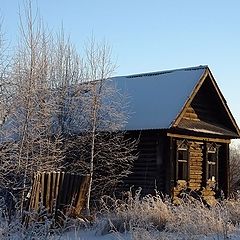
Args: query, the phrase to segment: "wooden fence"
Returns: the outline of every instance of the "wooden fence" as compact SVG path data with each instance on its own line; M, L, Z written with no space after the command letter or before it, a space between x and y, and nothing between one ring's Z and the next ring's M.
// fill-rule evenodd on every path
M47 215L55 218L55 220L59 222L63 217L67 215L71 215L71 217L76 217L80 215L86 204L88 188L90 179L89 175L83 175L61 172L37 172L34 177L29 203L27 207L28 212L40 212L40 208L44 208ZM24 218L27 225L30 219L30 218L29 216Z

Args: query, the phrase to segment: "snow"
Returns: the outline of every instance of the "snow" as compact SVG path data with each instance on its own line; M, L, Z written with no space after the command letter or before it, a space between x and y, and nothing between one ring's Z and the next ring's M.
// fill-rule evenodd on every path
M159 129L164 129L169 128L180 112L186 102L191 95L194 88L207 68L207 66L200 66L197 67L158 72L127 76L113 77L109 83L114 84L119 92L127 98L123 101L128 103L128 118L127 123L124 127L124 130ZM17 123L14 116L9 116L4 124L0 126L2 132L8 132L8 136L0 134L0 143L19 139L19 135L16 131L21 124ZM79 99L75 99L76 102L71 102L70 106L80 106L70 110L75 117L73 123L69 128L72 132L76 132L83 128L84 130L83 122L80 114L76 114L82 112L81 107L82 106L81 102L78 104ZM66 106L68 107L69 103L65 102ZM68 124L67 120L65 118L66 124ZM111 94L107 97L111 98Z
M56 239L65 240L73 239L74 240L80 239L81 240L114 240L118 239L125 240L130 240L131 238L130 234L128 233L124 233L126 234L115 232L116 233L111 233L104 235L99 234L96 230L81 230L79 231L71 231L66 233L59 237L60 236L56 236Z
M96 230L81 230L79 231L71 231L66 233L61 236L56 236L56 239L63 240L116 240L132 240L130 239L136 240L136 236L134 237L129 233L120 233L116 232L107 234L105 235L101 235L96 232ZM192 238L197 240L225 240L224 236L222 236L218 234L211 234L207 236L205 235L198 235L192 236L184 235L180 235L176 233L164 232L160 232L156 230L156 232L151 234L151 238L147 238L152 240L155 239L171 239L175 240L180 239L192 239ZM235 232L237 233L229 234L227 238L227 239L236 240L240 240L240 237L239 232ZM147 233L143 230L142 238L140 239L144 239L144 235ZM154 236L155 238L152 237Z
M167 239L176 240L184 239L207 240L223 240L227 239L236 240L240 240L240 232L238 231L232 233L228 233L226 237L223 233L194 235L180 234L176 232L160 231L156 230L153 232L149 232L144 229L138 229L138 235L134 235L134 233L127 232L125 233L113 232L108 234L102 235L95 229L81 229L79 230L73 230L60 234L49 235L46 237L43 236L38 239L61 240L138 240L141 235L140 239L152 240L157 239L164 239L169 240ZM30 239L36 239L34 238L26 238L19 233L3 239L15 240Z
M200 67L180 69L169 71L144 74L137 75L116 77L112 78L117 87L123 94L127 96L130 107L130 116L125 130L161 129L169 128L180 112L186 102L191 95L196 85L208 66L198 66Z

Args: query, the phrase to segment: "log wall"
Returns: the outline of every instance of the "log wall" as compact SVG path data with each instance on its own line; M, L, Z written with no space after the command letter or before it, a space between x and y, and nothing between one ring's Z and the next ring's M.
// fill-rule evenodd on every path
M190 160L189 167L190 167L189 172L190 173L189 180L189 188L193 190L198 190L201 188L202 184L203 165L203 142L196 142L192 141L190 142L189 143L189 162Z
M200 121L200 120L197 114L194 109L190 106L189 106L186 111L183 117L183 119L187 120Z
M223 189L227 196L229 187L228 180L229 175L227 169L229 157L227 153L228 147L228 143L222 143L225 139L210 138L207 140L201 137L184 135L178 134L178 136L166 136L163 132L153 131L147 131L137 132L131 132L133 138L140 138L138 147L139 157L135 162L133 168L131 169L133 173L124 179L120 189L116 189L120 192L123 191L129 191L132 186L134 191L134 189L142 188L142 195L150 194L154 194L156 189L166 194L176 197L185 189L193 190L206 197L210 196L214 196L215 189L212 187L207 185L205 177L206 171L206 144L209 142L215 142L221 145L219 153L219 181L218 185L220 189ZM188 181L180 180L176 180L176 145L179 139L187 139L189 157L188 166ZM189 107L189 111L187 113L192 112L191 107ZM195 120L198 121L197 117ZM194 118L192 114L192 119ZM206 191L201 191L205 189Z
M179 196L179 195L182 191L183 190L188 188L192 190L198 190L202 187L203 167L203 142L190 141L188 142L189 146L189 166L188 164L189 170L189 180L188 182L183 180L177 180L177 181L176 185L173 190L173 196L175 197Z
M128 177L124 179L123 183L117 191L129 191L131 187L134 190L141 188L142 189L141 194L143 195L150 194L154 194L156 190L163 192L165 185L165 171L166 173L165 160L163 155L164 147L164 139L159 133L155 132L147 131L148 132L143 132L139 135L131 136L135 138L139 138L138 151L139 157L134 163L132 170L131 168L132 173Z

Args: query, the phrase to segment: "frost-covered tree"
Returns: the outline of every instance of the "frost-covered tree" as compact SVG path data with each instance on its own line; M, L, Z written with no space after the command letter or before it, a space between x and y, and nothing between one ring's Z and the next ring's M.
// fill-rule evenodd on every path
M111 51L107 44L98 44L92 39L87 44L82 58L74 58L68 57L68 63L72 59L77 59L81 70L74 70L75 74L71 74L72 70L67 67L72 66L76 66L76 64L64 65L69 69L65 72L76 78L72 79L71 77L64 78L60 88L60 102L59 106L62 110L60 111L57 119L60 130L65 135L66 159L67 171L90 174L90 181L88 195L87 208L89 213L90 202L91 196L96 197L110 192L119 181L130 173L130 169L135 158L136 142L126 138L123 128L126 120L127 114L126 100L125 96L121 95L110 79L115 67L111 60ZM69 49L66 44L64 49Z
M112 190L121 179L130 173L130 169L135 158L136 142L126 138L125 134L122 130L127 117L126 98L120 94L110 79L116 65L112 64L111 51L107 44L98 44L93 40L88 42L81 57L68 39L64 36L63 29L57 37L47 31L40 19L34 15L31 6L31 1L25 9L24 17L20 16L20 34L19 43L13 57L8 73L2 82L6 86L2 92L1 99L6 98L3 109L8 114L1 126L0 144L1 152L1 163L0 170L1 186L18 188L23 190L22 199L22 207L26 192L31 184L31 178L34 172L41 171L63 170L78 173L86 173L90 175L90 181L88 195L87 208L89 213L90 202L91 196L99 196Z
M84 158L89 159L89 166L90 182L88 194L87 209L89 210L91 194L92 191L95 191L96 196L111 191L112 187L116 185L120 179L128 175L133 162L136 157L134 153L136 146L136 142L125 138L124 132L122 131L127 117L125 96L121 95L111 81L111 76L116 66L112 63L111 56L111 50L106 43L99 45L92 39L86 49L85 68L84 74L86 79L90 80L90 83L86 84L87 90L87 104L84 110L86 125L85 133L86 131L87 140L85 143L89 144L90 148L90 155Z
M31 183L32 174L37 171L47 171L56 170L62 167L63 152L61 147L62 143L62 136L57 134L52 135L52 127L53 117L56 109L50 82L52 66L51 55L53 44L53 40L40 21L36 16L32 16L31 4L30 3L25 12L25 18L20 17L20 36L18 45L16 51L13 56L9 73L6 82L11 93L11 98L8 98L8 104L4 106L7 111L7 117L1 129L1 160L2 162L0 172L2 177L1 186L4 187L17 188L22 190L21 210L26 193Z
M230 184L230 192L233 193L237 190L240 190L240 145L232 145L230 148Z

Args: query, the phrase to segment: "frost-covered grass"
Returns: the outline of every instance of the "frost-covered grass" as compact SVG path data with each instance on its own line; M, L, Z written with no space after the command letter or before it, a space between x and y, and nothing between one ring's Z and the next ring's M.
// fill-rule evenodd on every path
M96 215L96 219L91 223L82 222L80 219L73 219L66 217L62 228L52 228L54 220L46 217L43 222L32 222L27 229L22 225L20 218L16 215L13 221L9 224L3 218L0 224L0 239L53 239L94 240L109 240L113 239L124 240L151 240L184 239L204 239L208 240L213 239L217 240L232 239L236 240L240 238L240 197L234 199L221 201L215 207L207 207L201 202L186 195L179 206L175 206L169 199L158 194L155 196L147 196L140 199L140 192L137 192L134 197L130 192L124 200L119 200L106 196L102 198L102 206L100 211Z
M227 239L229 236L238 235L240 220L240 198L236 198L235 200L227 200L219 202L215 207L208 207L201 202L187 195L185 196L180 205L176 206L167 198L163 198L161 195L151 196L150 195L140 199L140 191L133 197L130 192L125 201L115 200L106 196L103 200L105 223L102 227L102 233L105 234L110 231L129 232L132 239L201 239L205 238L218 239Z

